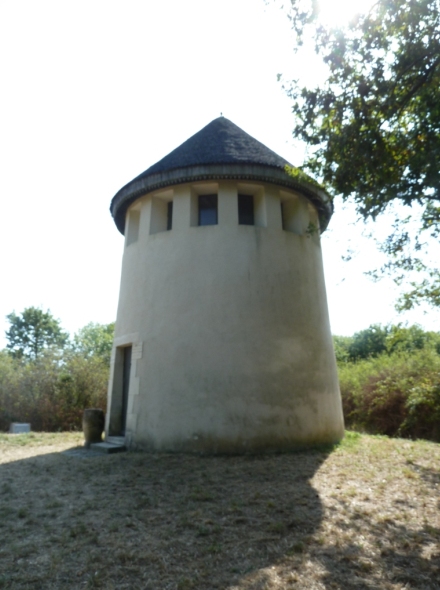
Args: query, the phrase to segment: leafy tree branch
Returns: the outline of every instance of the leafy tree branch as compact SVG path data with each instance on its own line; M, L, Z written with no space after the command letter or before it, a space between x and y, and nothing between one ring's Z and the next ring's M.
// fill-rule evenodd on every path
M391 259L385 270L401 278L403 271L426 271L425 277L418 288L416 281L404 304L410 307L424 300L438 307L437 287L440 275L438 269L425 267L422 259L428 245L423 236L439 239L440 228L440 0L378 0L367 13L358 16L344 28L336 29L324 26L319 20L319 4L314 0L291 0L290 16L299 46L307 39L313 38L315 50L327 69L326 80L315 87L306 87L296 80L284 85L292 101L295 116L294 137L303 140L312 148L303 168L318 176L325 186L345 200L353 200L362 219L375 219L396 202L409 207L418 206L422 211L417 228L394 228L382 248ZM414 248L417 256L407 254L409 248ZM419 287L418 296L413 295Z

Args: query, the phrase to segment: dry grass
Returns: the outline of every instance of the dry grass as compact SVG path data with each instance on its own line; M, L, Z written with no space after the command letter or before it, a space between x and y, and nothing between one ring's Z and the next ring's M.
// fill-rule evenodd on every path
M205 457L133 453L83 458L61 452L81 443L77 434L0 436L0 587L13 590L102 588L107 589L227 589L231 590L320 589L440 589L440 445L350 434L340 447L327 451L252 457Z

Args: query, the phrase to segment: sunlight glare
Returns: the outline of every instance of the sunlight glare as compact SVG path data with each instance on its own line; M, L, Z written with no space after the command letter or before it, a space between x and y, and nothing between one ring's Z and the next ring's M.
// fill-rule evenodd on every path
M333 28L342 27L348 24L352 18L361 13L367 12L374 3L375 0L320 0L319 5L320 19L323 24Z

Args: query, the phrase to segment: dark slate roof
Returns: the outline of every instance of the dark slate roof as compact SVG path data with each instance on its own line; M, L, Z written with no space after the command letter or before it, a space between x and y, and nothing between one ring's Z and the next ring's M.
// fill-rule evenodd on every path
M271 166L283 169L289 163L256 139L251 136L225 117L218 117L179 146L161 160L149 168L134 180L141 179L156 173L184 167L211 164L255 164Z
M128 208L135 200L153 190L187 182L214 179L237 179L267 182L299 190L316 205L321 219L321 230L325 229L333 210L329 196L322 190L312 184L294 179L285 172L285 166L291 164L224 117L219 117L206 126L122 188L112 200L110 209L119 230L124 234L125 215Z

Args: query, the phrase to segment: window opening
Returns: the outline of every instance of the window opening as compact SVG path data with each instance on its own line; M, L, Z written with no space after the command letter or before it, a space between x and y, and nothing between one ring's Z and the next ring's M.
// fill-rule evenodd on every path
M283 230L299 235L304 235L307 231L310 221L309 217L308 200L301 196L294 196L284 199L281 203L282 226Z
M154 234L172 229L172 224L173 202L171 199L166 199L160 196L152 197L151 205L150 228L150 234Z
M218 222L218 198L216 194L210 195L199 195L198 200L198 211L199 217L198 221L199 226L210 225L216 225Z
M123 364L122 387L122 400L121 423L121 435L125 435L128 403L128 399L130 382L131 363L132 351L132 346L128 346L123 349Z
M173 207L173 201L169 201L167 204L167 228L166 226L167 231L171 230L172 228Z
M284 203L282 202L280 202L281 213L282 229L285 230L286 230L285 216L285 212Z
M238 194L238 210L239 224L244 225L255 225L254 216L254 199L252 195Z
M140 216L140 212L136 210L131 210L128 215L127 227L126 234L126 247L138 240L139 232Z

